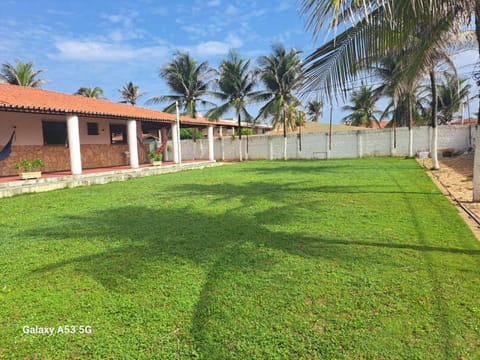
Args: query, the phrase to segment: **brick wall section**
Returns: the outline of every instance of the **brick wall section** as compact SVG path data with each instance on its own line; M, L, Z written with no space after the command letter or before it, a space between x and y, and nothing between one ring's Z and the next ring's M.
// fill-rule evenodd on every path
M12 152L8 158L0 162L0 176L8 176L17 175L20 170L14 169L14 164L23 160L23 159L32 160L39 158L43 160L45 164L44 172L61 171L70 171L70 160L69 149L64 146L51 146L33 145L15 146L12 147ZM127 165L128 158L125 153L128 151L128 145L92 144L81 144L82 168L86 169L91 168L105 167ZM139 146L139 161L143 164L143 151Z

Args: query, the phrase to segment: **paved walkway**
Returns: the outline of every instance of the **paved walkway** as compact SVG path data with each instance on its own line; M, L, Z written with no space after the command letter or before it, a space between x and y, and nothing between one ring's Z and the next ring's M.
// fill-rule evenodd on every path
M114 181L122 181L138 177L155 175L174 172L191 169L198 169L206 167L216 166L221 164L214 161L202 160L197 161L186 161L179 165L172 162L165 162L160 166L152 166L148 164L143 164L137 169L133 169L128 166L123 166L104 168L89 169L83 170L82 175L72 175L70 171L43 173L41 179L21 180L19 176L0 177L0 198L25 193L46 191L70 187L82 186L96 184L103 184Z

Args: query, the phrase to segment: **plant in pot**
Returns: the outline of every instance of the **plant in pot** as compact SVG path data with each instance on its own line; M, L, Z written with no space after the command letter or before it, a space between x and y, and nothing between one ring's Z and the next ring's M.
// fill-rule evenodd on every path
M31 179L40 178L41 176L41 171L39 170L35 170L45 166L44 162L41 159L37 158L33 160L32 161L24 159L19 163L15 163L14 165L15 169L20 169L24 171L20 172L20 177L25 180L26 179Z
M152 165L157 166L162 164L163 155L162 153L158 153L154 152L150 154L150 157Z

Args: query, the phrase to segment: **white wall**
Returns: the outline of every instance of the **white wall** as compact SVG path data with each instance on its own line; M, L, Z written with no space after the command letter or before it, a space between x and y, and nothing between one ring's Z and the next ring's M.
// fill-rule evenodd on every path
M0 111L0 144L5 144L8 140L12 132L14 127L16 127L16 137L14 145L44 145L42 125L42 121L53 121L66 122L66 115L51 115L10 112ZM122 120L103 118L93 118L79 116L79 131L81 144L110 144L110 124L121 124L126 125L126 121ZM99 131L99 135L88 135L87 128L87 122L91 122L98 123ZM140 123L137 124L138 135L141 135Z
M316 159L370 157L375 156L408 156L408 146L409 136L407 128L396 128L396 147L394 147L394 134L393 129L374 130L361 130L333 132L331 142L333 148L329 151L329 133L302 134L300 152L300 141L297 134L289 134L287 144L287 155L289 159ZM466 151L474 146L475 125L458 125L456 126L439 126L438 131L438 146L439 152L443 149L452 148L460 152ZM248 158L253 160L258 159L283 159L283 135L257 135L248 137ZM218 161L225 160L238 160L239 156L238 138L234 138L224 135L223 140L217 137L214 142L215 157ZM182 140L182 160L208 159L208 139L194 141L190 140ZM413 132L413 151L429 151L430 145L430 135L431 131L429 127L414 127ZM243 156L246 156L247 139L245 135L242 139Z

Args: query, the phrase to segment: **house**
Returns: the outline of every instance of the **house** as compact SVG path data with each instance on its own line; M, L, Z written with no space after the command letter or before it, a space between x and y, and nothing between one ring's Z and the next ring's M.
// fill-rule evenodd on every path
M168 138L172 140L173 153L177 154L178 143L177 136L177 120L175 115L140 107L35 88L4 84L0 84L0 151L5 145L14 131L15 135L10 155L0 162L0 176L16 175L14 164L24 159L32 160L38 157L44 161L45 165L44 171L70 171L74 175L82 174L83 169L129 165L133 168L138 168L146 159L141 140L143 134L150 134L164 139ZM219 121L213 122L206 119L180 116L180 126L205 128L209 139L209 159L214 160L213 147L214 128L232 127L232 123ZM178 154L173 160L179 163Z

